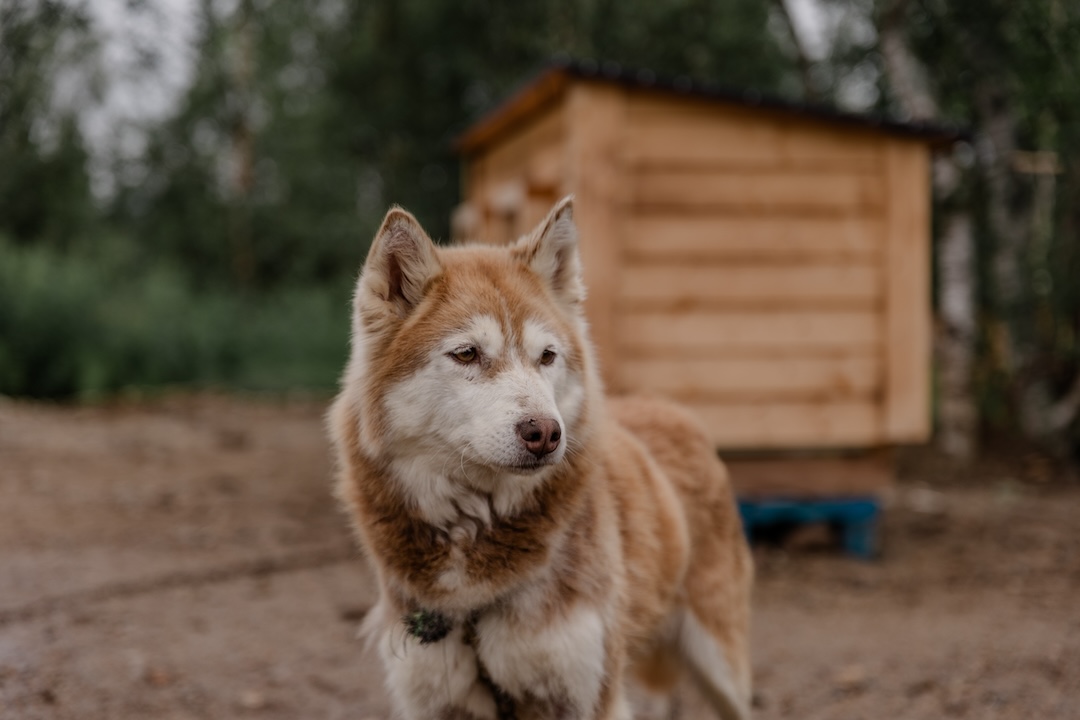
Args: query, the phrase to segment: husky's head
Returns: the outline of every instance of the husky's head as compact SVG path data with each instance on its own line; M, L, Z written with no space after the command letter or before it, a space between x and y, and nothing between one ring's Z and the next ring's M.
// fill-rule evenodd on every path
M362 450L369 458L394 467L397 476L419 494L451 481L491 493L500 484L534 485L566 459L584 439L586 397L597 384L583 316L584 294L570 197L561 201L535 230L510 247L436 247L410 213L392 208L374 240L357 286L354 311L352 353L343 391L356 403Z

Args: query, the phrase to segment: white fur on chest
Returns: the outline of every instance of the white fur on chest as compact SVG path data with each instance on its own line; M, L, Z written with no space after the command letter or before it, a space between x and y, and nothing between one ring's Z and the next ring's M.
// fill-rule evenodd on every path
M545 480L546 472L527 476L463 477L432 471L429 460L422 455L392 462L392 476L426 522L442 531L450 545L447 565L437 580L442 589L457 594L452 605L467 608L489 602L492 589L486 581L471 579L467 571L467 552L475 544L480 533L491 528L499 518L511 518L527 506L537 488ZM474 485L482 485L485 489L477 489Z
M457 708L480 720L495 720L497 714L494 699L486 686L479 681L476 651L464 641L464 629L457 627L445 638L439 642L426 645L409 636L400 637L400 626L389 625L377 638L381 658L387 670L387 687L406 719L415 720L444 717L448 708Z
M447 471L448 460L439 461L423 453L392 461L392 477L419 512L425 521L448 532L457 527L491 527L493 517L511 517L522 510L531 499L534 492L550 474L550 470L542 470L530 475L496 474L460 467Z
M495 683L514 695L567 704L572 710L572 717L586 717L598 701L605 675L605 625L602 612L586 604L578 604L568 609L563 615L545 623L522 623L516 617L500 614L490 614L481 618L476 627L476 646L479 657Z

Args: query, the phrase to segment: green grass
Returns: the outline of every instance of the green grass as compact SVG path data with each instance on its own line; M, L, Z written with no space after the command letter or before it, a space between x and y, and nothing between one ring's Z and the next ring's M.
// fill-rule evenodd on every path
M16 247L0 238L0 394L57 399L93 399L129 391L167 386L220 387L264 391L333 389L347 353L349 286L288 288L271 294L243 295L223 289L199 291L180 274L165 266L145 268L116 252L65 256L43 247Z

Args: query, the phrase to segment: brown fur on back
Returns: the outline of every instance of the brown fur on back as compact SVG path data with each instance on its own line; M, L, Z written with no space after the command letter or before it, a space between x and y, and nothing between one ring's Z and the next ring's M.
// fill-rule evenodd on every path
M677 491L690 534L689 571L684 580L687 596L692 608L721 640L732 659L738 686L748 698L750 689L750 674L747 630L749 626L750 594L753 578L753 567L727 473L699 420L679 406L659 398L623 397L610 401L613 417L642 443ZM708 572L694 571L708 567Z

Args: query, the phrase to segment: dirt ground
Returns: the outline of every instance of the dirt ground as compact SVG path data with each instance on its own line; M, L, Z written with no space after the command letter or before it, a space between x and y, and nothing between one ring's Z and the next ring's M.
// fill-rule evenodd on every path
M0 401L0 718L39 718L388 718L379 669L354 636L357 623L373 599L372 582L330 495L328 449L321 428L322 401L272 401L200 396L89 408L68 408ZM1080 533L1076 532L1080 487L1035 458L958 473L941 460L919 453L904 458L903 480L888 504L883 558L871 563L843 558L812 529L778 547L759 548L753 641L757 718L1079 718L1080 709Z

